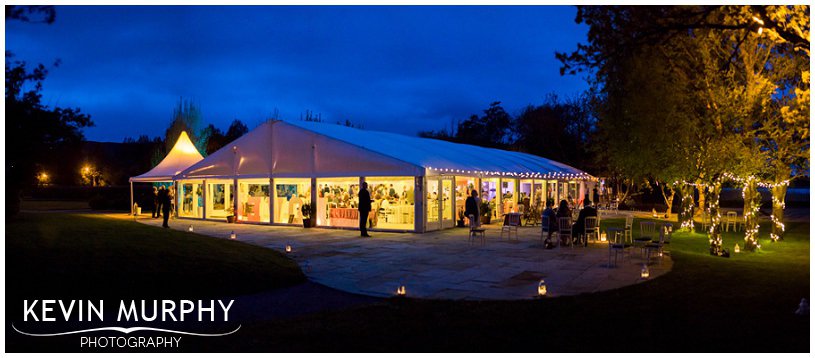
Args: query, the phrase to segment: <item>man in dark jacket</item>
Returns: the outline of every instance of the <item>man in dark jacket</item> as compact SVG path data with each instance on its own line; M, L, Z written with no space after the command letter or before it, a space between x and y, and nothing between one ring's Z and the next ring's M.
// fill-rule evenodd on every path
M156 218L160 216L161 216L161 189L154 187L153 188L153 217Z
M592 206L592 201L588 201L585 207L579 212L577 221L573 224L572 231L572 236L577 237L584 235L585 229L585 217L597 217L597 209ZM587 238L584 236L583 241L584 246L587 246ZM585 198L588 199L588 194Z
M358 195L359 203L358 209L359 211L359 224L362 237L371 237L367 232L368 215L371 210L371 199L370 194L368 190L368 183L363 181L360 191Z
M159 200L161 205L163 217L163 228L169 228L168 223L169 216L170 210L170 198L169 191L163 187L159 192Z

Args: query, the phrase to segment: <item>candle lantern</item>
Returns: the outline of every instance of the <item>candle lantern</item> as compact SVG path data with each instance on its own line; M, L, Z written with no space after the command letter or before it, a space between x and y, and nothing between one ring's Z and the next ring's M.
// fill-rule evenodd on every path
M401 297L406 296L406 290L405 286L400 284L398 288L397 289L396 294Z
M231 240L235 240L237 237L236 233L233 230L230 234L230 238Z
M740 248L738 244L735 244L734 249L734 253L740 253Z
M650 272L648 266L644 264L641 271L641 278L646 279L650 277Z
M292 251L292 246L290 244L286 244L285 248L285 252L287 253L291 253Z
M607 234L606 232L602 232L600 236L600 241L602 242L606 242L607 240Z
M190 225L188 229L189 232L193 232L194 230L192 225Z
M542 279L539 281L538 288L538 295L541 297L545 296L547 293L547 288L544 279Z

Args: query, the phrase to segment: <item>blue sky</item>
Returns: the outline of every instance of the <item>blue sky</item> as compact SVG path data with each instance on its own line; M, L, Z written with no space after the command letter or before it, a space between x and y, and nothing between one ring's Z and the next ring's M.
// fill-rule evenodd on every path
M224 129L236 117L253 128L277 110L283 119L296 119L307 110L321 114L323 119L331 122L348 119L369 129L414 134L421 130L449 128L451 121L464 119L487 108L492 101L500 101L512 115L528 104L540 104L548 92L571 97L588 87L581 76L560 76L555 51L574 51L577 43L585 41L587 26L574 24L576 8L569 6L455 6L437 7L403 6L378 7L366 6L135 6L59 6L54 25L6 22L6 49L13 52L19 60L50 65L59 58L61 65L51 69L44 86L43 101L51 106L78 107L90 114L97 125L84 131L88 140L121 141L125 136L163 135L179 97L191 100L201 108L204 121Z

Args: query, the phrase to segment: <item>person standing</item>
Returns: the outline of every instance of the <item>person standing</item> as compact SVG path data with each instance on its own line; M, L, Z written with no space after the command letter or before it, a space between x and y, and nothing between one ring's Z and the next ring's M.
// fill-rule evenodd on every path
M159 210L160 210L159 205L158 189L157 187L153 187L153 203L152 218L157 218L160 213Z
M599 190L595 187L592 191L592 203L596 206L598 206L600 202L600 197L598 191Z
M158 188L158 193L156 193L156 218L161 217L161 211L162 207L164 204L164 200L162 199L164 195L168 195L166 189L164 189L164 185L163 185L159 187Z
M169 216L171 203L170 195L168 190L162 187L161 193L160 197L163 217L163 228L169 228L168 223Z
M359 213L359 225L362 237L371 237L367 232L368 216L371 209L371 198L370 194L368 190L368 182L363 182L360 190L358 195L359 203L358 209Z

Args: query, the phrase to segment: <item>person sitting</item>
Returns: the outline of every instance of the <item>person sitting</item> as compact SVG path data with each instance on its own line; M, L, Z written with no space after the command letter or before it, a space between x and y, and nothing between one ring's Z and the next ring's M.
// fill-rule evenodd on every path
M464 215L470 220L474 220L474 223L470 223L471 226L480 226L480 207L479 209L480 200L478 197L478 192L472 189L471 196L466 199L465 204L465 208ZM474 219L470 219L471 215Z
M567 200L561 200L557 211L556 216L557 218L568 217L566 218L571 218L572 214ZM568 244L568 242L562 242L562 244ZM571 234L574 235L574 232Z
M585 227L585 217L597 216L597 209L592 206L592 202L588 200L585 200L586 206L579 212L577 220L572 227L572 232L574 237L578 238L582 235L584 235ZM587 246L588 241L586 237L584 237L583 242L584 246Z
M546 207L542 215L542 223L548 223L548 227L547 238L544 243L551 243L551 237L553 233L557 231L558 225L557 220L557 216L554 210L553 211L554 200L548 199L546 202Z

